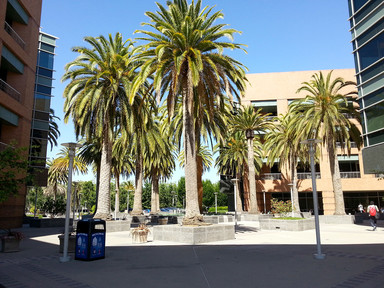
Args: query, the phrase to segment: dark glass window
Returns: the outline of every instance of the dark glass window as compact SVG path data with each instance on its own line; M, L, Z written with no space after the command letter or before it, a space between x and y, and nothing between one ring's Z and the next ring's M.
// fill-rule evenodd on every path
M368 132L377 130L383 128L384 118L384 102L381 102L365 110L366 115L367 125Z
M50 121L49 120L49 113L42 112L38 111L35 111L35 113L34 118L38 120Z
M368 135L369 143L371 145L379 144L380 143L384 143L384 130L374 133Z
M365 106L369 106L383 99L384 99L384 88L382 88L368 95L363 98ZM360 107L362 107L361 105Z
M48 137L48 131L46 131L34 129L33 132L33 138L38 138L47 139Z
M46 94L51 95L51 87L44 86L40 85L37 85L37 92Z
M49 112L50 106L51 97L35 93L35 109L41 111Z
M357 23L360 21L375 8L379 5L382 4L382 0L373 0L371 1L355 15L355 23ZM355 13L358 9L356 7L362 8L361 7L368 1L359 1L358 0L354 1L357 5L355 7ZM363 2L365 3L362 3Z
M383 57L384 57L384 33L382 33L370 41L365 45L358 50L360 61L361 70L365 69L367 67L377 61Z
M54 55L43 51L39 51L39 61L38 66L39 66L53 70L53 65Z
M374 25L367 30L357 38L357 42L359 47L361 46L370 39L374 36L380 32L384 30L384 18L383 18ZM356 49L355 46L354 49Z
M354 7L354 11L358 11L368 0L353 0Z
M41 43L40 49L41 48L43 50L54 53L55 47L44 43Z
M37 74L40 75L52 78L53 76L53 71L51 70L46 69L39 67L37 69Z
M364 82L372 78L380 73L384 71L384 57L381 61L381 62L378 63L366 70L361 73L361 78L362 82Z

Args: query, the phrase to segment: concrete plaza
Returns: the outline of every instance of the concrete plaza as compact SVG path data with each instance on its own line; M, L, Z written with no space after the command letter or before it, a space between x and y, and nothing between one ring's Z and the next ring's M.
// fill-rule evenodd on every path
M64 263L59 262L60 255L57 236L64 228L26 228L20 229L28 237L22 241L20 252L10 253L0 253L0 287L59 287L179 287L212 288L237 287L384 287L384 230L381 226L374 232L368 225L340 224L320 224L322 251L327 257L323 260L314 259L313 255L316 251L316 241L315 230L296 232L273 230L259 230L257 222L239 222L236 234L236 239L197 245L187 245L173 242L153 241L150 233L147 244L133 244L129 232L113 232L106 235L106 258L89 262L74 260ZM222 225L234 225L227 223Z

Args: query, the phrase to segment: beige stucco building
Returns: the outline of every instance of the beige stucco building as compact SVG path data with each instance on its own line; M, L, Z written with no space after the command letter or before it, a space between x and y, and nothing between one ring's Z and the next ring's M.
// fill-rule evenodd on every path
M304 81L310 81L312 75L320 71L297 71L295 72L267 73L248 74L249 85L247 87L245 96L242 100L243 105L251 105L262 108L262 111L276 115L285 114L288 110L288 106L293 100L305 97L305 93L295 93ZM344 155L340 149L338 157L342 180L346 212L353 214L360 202L366 207L372 199L379 207L384 207L384 180L379 182L378 175L370 174L364 174L364 170L361 152L356 148L352 148L351 155ZM284 171L280 171L277 164L271 168L264 165L262 172L257 178L258 201L260 210L268 210L270 197L286 200L290 198L289 178ZM333 214L335 209L335 203L329 164L327 156L323 154L316 169L317 175L317 189L319 197L320 212L326 215ZM307 211L313 208L312 187L311 174L309 169L298 170L298 184L300 207L302 211ZM354 69L339 69L333 70L332 79L339 77L352 81L356 81ZM328 74L329 70L322 70L323 74ZM264 198L267 203L264 207Z

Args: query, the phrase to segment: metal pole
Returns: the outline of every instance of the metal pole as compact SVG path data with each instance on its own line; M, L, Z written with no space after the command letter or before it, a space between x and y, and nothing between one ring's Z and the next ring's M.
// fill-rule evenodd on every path
M72 175L73 166L73 162L75 154L75 149L80 146L79 144L75 143L65 143L61 145L69 148L69 157L68 178L67 195L66 210L65 227L64 240L63 255L64 256L60 257L60 262L66 262L70 261L70 257L68 255L69 230L69 225L71 198Z
M129 190L127 190L127 214L129 214Z
M264 209L264 214L266 214L266 200L265 191L263 191L263 195Z
M36 218L37 208L37 189L39 188L35 187L35 205L34 214L34 218Z
M217 215L217 192L214 192L215 198L215 212Z
M313 254L315 258L320 260L325 259L325 254L322 253L321 249L320 232L319 223L318 204L318 200L316 184L316 178L314 160L315 147L316 143L320 140L312 139L308 139L306 144L309 144L310 159L311 171L312 180L313 194L314 211L315 217L316 240L317 244L317 254Z
M235 220L235 233L237 229L237 183L238 179L234 178L236 179L232 179L232 181L234 184L234 204Z
M71 197L72 174L73 164L73 160L74 152L70 147L69 154L69 165L67 193L66 213L65 224L64 244L63 251L63 255L64 256L60 257L60 262L67 262L71 259L68 255L68 250L69 230L69 224Z

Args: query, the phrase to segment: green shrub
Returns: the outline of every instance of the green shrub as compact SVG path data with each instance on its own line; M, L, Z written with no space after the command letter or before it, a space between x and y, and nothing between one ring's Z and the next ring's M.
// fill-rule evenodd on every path
M291 200L284 201L276 199L277 198L272 198L271 201L271 212L274 214L280 214L287 213L292 211L292 205Z
M218 206L217 208L217 212L220 213L224 213L228 212L228 206ZM216 208L214 207L210 207L208 211L210 213L214 213L216 212Z

